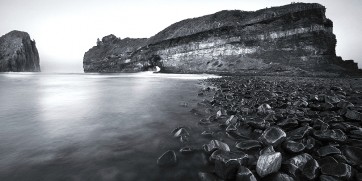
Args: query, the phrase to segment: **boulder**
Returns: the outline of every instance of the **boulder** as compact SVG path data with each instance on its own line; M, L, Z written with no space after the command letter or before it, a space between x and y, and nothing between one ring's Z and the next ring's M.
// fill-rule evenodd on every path
M286 133L280 128L276 127L271 127L267 129L266 129L260 137L259 140L265 144L266 145L271 145L276 146L278 145L285 140L286 136Z
M273 153L268 153L261 155L258 159L256 169L257 172L260 177L264 177L272 173L278 172L281 166L282 158L282 156L280 152L277 152Z
M177 164L177 160L176 153L174 151L170 150L169 150L163 154L159 157L157 161L157 165L162 166L160 167L172 166Z

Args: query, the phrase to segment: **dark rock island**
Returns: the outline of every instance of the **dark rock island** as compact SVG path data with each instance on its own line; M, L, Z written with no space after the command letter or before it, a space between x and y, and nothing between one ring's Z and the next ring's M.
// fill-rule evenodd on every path
M0 37L0 72L40 72L39 57L38 51L35 44L35 41L31 39L28 33L19 31L12 31Z
M253 12L236 10L228 11L221 11L213 14L191 19L187 19L173 24L152 37L148 39L120 39L112 35L106 36L85 54L83 63L85 72L138 72L153 69L157 66L161 68L161 72L176 73L201 73L240 74L250 73L254 74L289 72L305 73L310 72L331 72L339 74L354 73L359 72L357 64L352 60L344 60L336 55L335 49L336 45L336 38L333 32L333 22L325 16L326 8L319 4L295 3L288 5L263 9Z

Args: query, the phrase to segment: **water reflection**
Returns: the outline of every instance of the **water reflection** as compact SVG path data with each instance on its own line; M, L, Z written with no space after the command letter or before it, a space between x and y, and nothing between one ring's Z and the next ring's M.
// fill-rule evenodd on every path
M100 180L170 180L176 174L176 170L171 170L167 173L156 166L156 159L163 152L169 149L178 149L180 145L169 134L172 129L180 125L190 125L199 120L188 113L189 109L179 106L180 102L196 103L197 87L197 79L204 79L206 75L178 75L151 74L147 73L137 74L108 74L104 75L94 74L14 74L0 74L0 98L1 102L0 109L0 180L53 180L75 180L79 181ZM184 175L192 175L193 169L181 169L183 173L178 173L180 180L184 179Z

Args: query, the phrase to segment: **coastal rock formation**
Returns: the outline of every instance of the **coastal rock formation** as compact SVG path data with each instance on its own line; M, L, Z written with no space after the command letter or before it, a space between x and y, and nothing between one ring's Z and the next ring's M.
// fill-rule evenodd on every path
M83 67L85 72L119 72L127 68L127 64L131 61L129 58L132 54L134 52L146 44L146 38L140 39L135 39L129 38L121 39L116 37L116 36L112 34L107 36L103 37L101 41L99 39L97 42L97 46L95 46L85 53L84 58Z
M28 33L14 30L0 37L0 72L40 72L39 57L38 50L37 50L35 41L30 39L30 37Z
M84 72L137 72L147 70L156 66L160 67L162 72L181 73L227 73L238 74L250 72L270 71L275 72L295 70L302 71L357 72L359 67L351 60L345 61L335 55L336 38L333 32L333 22L325 17L326 8L319 4L294 3L286 6L269 8L251 12L237 10L227 11L221 11L213 14L191 19L187 19L173 24L152 37L148 39L129 39L121 40L112 36L112 42L99 44L88 51L84 57Z

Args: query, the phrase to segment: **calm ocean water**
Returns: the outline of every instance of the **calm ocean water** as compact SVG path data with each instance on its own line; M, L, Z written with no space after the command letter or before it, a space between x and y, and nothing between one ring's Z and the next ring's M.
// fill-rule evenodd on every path
M198 79L206 78L206 75L171 75L144 73L136 74L55 74L33 73L5 73L0 75L0 180L19 181L25 180L44 181L68 180L72 181L131 180L143 181L150 180L193 180L198 172L189 165L181 163L175 168L162 169L156 166L156 160L161 154L169 149L178 150L181 144L170 135L171 130L180 125L195 125L198 118L189 113L190 107L182 107L179 103L188 102L191 106L201 99L196 96L200 87Z

